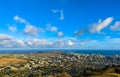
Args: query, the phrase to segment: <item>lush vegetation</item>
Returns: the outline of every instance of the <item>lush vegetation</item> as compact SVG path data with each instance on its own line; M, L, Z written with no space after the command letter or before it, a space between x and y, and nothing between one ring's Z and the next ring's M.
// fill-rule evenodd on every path
M114 77L119 77L120 75L120 67L118 66L116 67L107 67L103 69L96 69L88 68L84 70L84 72L79 71L77 68L69 68L69 70L64 68L58 67L39 67L29 70L30 69L20 70L14 70L7 67L3 70L0 72L0 77L7 77L5 76L14 77L81 77L83 76L88 77L92 76L90 77L94 76L97 77L97 76L101 77L100 76L102 77L107 76L112 77L116 76Z

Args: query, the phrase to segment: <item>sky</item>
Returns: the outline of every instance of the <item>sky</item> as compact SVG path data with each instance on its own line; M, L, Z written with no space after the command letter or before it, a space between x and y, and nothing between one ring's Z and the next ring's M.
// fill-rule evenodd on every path
M120 5L120 1L118 0L0 0L0 49L9 48L19 48L24 49L31 48L41 48L43 49L54 48L63 49L61 48L74 49L120 49L120 11L119 9Z

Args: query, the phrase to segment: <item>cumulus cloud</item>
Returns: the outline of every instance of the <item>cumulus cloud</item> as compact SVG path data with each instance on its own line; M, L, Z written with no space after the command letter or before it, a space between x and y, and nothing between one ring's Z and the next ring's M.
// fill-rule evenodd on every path
M50 46L49 47L54 48L58 48L65 47L66 43L66 41L62 39L56 39L52 40L48 43L46 43ZM50 45L50 44L51 44L52 45Z
M24 23L25 25L25 29L24 27L23 33L33 36L39 35L39 33L44 33L45 31L56 32L57 33L58 32L58 28L55 26L50 25L52 24L47 24L49 25L45 28L38 27L29 23L29 22L25 20L27 19L22 18L17 15L14 17L14 20L20 22L20 23ZM9 30L13 32L17 30L14 26L9 26ZM52 9L53 13L55 13L60 12L60 11ZM62 33L59 33L59 37L61 35L62 37ZM62 11L61 12L62 14Z
M35 35L33 36L38 35L39 31L39 30L36 26L28 24L27 24L24 30L24 33L30 35Z
M0 47L5 48L32 48L30 47L39 48L44 48L42 47L47 48L47 47L54 48L62 48L60 47L64 48L71 47L75 47L79 48L81 47L88 48L92 48L93 50L94 46L96 48L102 48L106 47L107 48L111 47L115 46L113 47L118 46L115 48L119 48L120 40L120 38L112 38L108 36L102 41L96 40L90 40L86 39L82 41L83 40L78 40L64 39L66 38L62 39L57 40L59 39L52 40L46 39L42 39L36 38L23 41L25 40L17 40L13 37L6 34L0 34Z
M14 44L13 37L10 36L5 34L0 34L0 47L12 47Z
M29 48L33 47L35 48L39 48L46 47L44 48L50 47L52 48L57 47L57 48L61 47L59 48L64 47L69 47L74 45L74 41L73 40L63 39L59 40L57 39L53 40L49 39L41 39L37 38L26 40L22 39L24 40L20 39L22 40L18 40L13 37L6 34L0 34L0 47L7 48Z
M97 40L92 40L88 39L82 40L64 39L66 38L58 39L53 39L55 40L47 39L42 39L36 38L23 41L25 40L18 40L13 37L6 34L0 34L0 48L32 48L30 47L37 48L49 48L47 47L52 48L65 48L74 47L79 48L81 47L90 49L91 47L91 49L102 48L114 48L112 47L117 48L119 48L120 40L120 38L113 38L109 36L106 37L106 39L105 37L103 41Z
M75 43L71 40L68 40L67 45L69 46L73 46L74 44Z
M53 40L52 42L51 40L49 43L48 41L48 46L53 46L54 44Z
M0 34L0 47L7 47L11 48L16 47L27 47L27 46L24 41L23 43L23 40L15 40L13 37L6 34Z
M3 47L7 48L5 47L10 48L14 48L19 47L17 48L22 47L23 48L30 47L28 48L33 47L39 47L46 46L46 42L47 43L45 39L34 39L26 41L21 40L17 40L14 38L8 35L4 34L0 34L0 47Z
M111 26L110 27L111 30L115 31L120 30L120 21L116 21L118 22L115 22L115 24Z
M45 46L46 42L46 40L44 39L34 39L30 41L29 40L27 44L31 47L36 47Z
M57 36L59 37L63 37L63 32L58 32Z
M34 35L34 36L39 34L39 32L45 32L45 29L38 27L35 26L31 24L27 21L25 20L27 19L22 18L17 15L14 17L14 21L15 20L21 23L25 24L25 27L23 31L24 33L30 35ZM15 27L11 27L10 25L9 30L11 31L15 31L17 29Z
M59 29L55 26L51 26L51 25L50 23L47 27L47 31L48 30L52 32L57 32L58 30Z
M50 31L55 32L57 32L58 28L54 26L50 28Z
M9 31L14 32L18 31L17 30L17 28L13 26L9 26Z
M103 29L109 25L111 25L109 24L113 21L113 17L109 17L107 18L103 21L99 20L98 23L93 24L90 29L91 34L92 33L97 33L95 32L100 33L102 29Z
M18 40L16 41L17 45L18 46L23 47L27 47L27 46L23 40Z
M17 15L13 18L13 19L21 23L25 24L29 23L23 18L22 18Z
M58 44L60 48L61 47L64 47L65 45L65 41L64 40L60 40Z
M5 34L0 34L0 40L10 40L14 38L10 36Z
M3 47L1 48L6 47L13 47L14 43L12 40L3 40L1 41L0 39L0 47Z

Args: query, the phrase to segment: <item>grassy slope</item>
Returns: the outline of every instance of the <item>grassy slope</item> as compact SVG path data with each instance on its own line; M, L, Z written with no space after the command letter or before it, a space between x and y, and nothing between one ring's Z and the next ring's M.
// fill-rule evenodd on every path
M120 74L115 73L114 69L116 68L110 68L106 70L105 71L102 75L96 76L92 76L95 77L120 77Z
M15 58L0 58L0 66L3 66L11 64L23 63L27 62L27 60Z

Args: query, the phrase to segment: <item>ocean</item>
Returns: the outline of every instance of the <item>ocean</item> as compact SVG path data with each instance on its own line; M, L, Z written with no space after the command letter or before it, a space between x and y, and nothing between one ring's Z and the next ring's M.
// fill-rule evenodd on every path
M62 52L67 53L71 53L84 54L100 54L106 56L119 55L120 57L120 50L59 50ZM56 50L0 50L0 54L15 54L28 53L41 52L51 52Z

